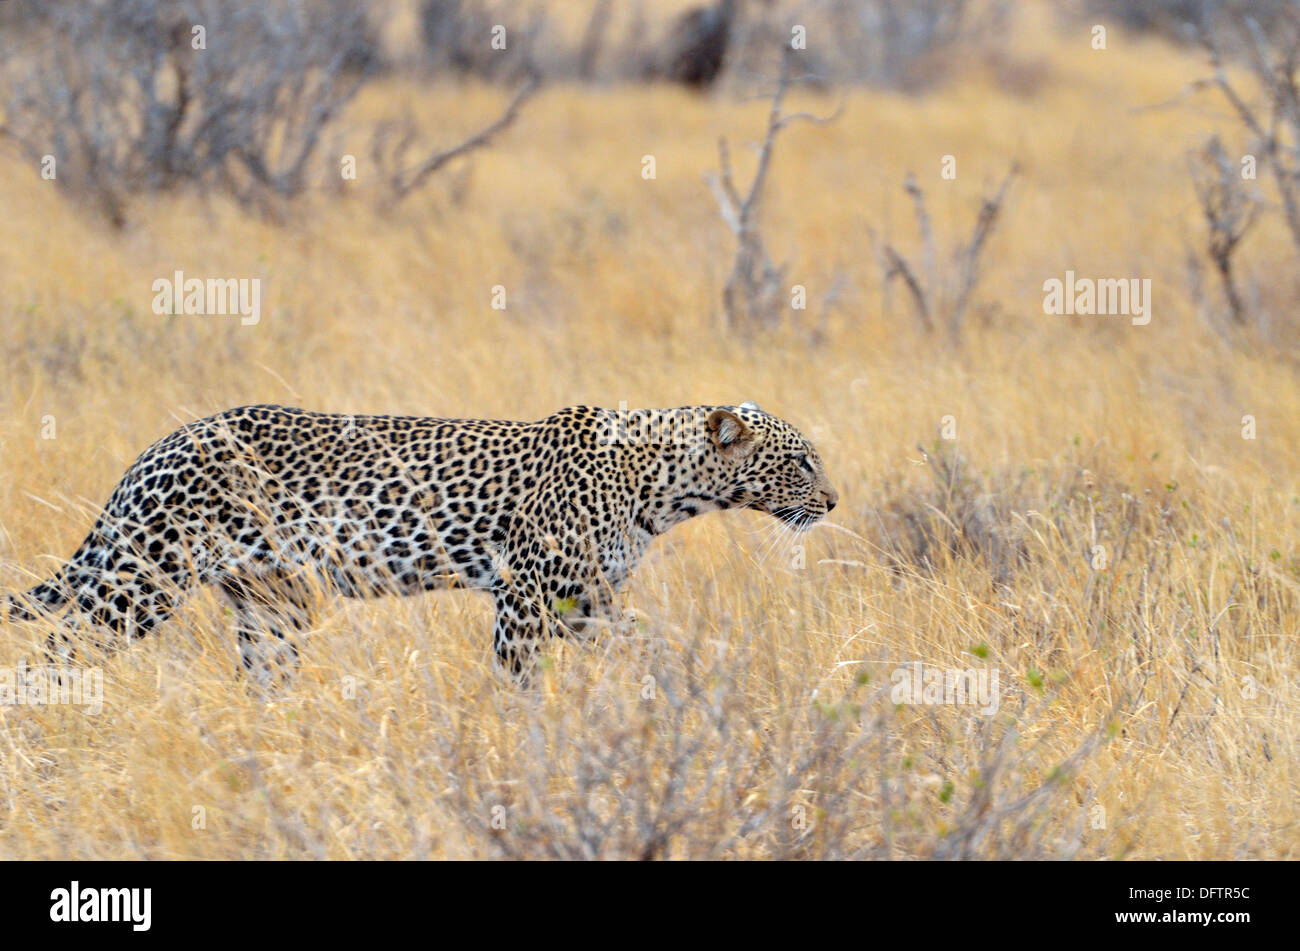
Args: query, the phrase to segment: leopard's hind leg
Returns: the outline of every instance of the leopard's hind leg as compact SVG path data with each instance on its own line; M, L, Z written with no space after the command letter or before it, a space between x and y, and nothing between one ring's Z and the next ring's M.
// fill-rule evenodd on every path
M300 652L296 642L316 624L315 597L309 586L283 575L273 574L257 576L233 575L218 580L217 584L234 611L242 672L263 687L284 682L299 664Z

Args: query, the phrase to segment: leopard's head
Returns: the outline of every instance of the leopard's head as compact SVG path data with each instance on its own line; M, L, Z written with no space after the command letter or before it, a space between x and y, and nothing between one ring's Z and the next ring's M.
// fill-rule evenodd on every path
M822 459L810 441L791 424L758 408L754 403L747 402L735 407L717 407L708 414L707 428L712 447L720 460L727 485L727 503L733 507L745 507L769 513L797 530L806 530L828 514L837 504L838 494L829 481Z

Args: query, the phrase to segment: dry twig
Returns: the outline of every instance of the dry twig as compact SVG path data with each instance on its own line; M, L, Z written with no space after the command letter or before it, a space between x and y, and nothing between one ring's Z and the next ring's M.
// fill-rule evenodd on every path
M724 310L731 325L773 324L778 313L777 303L784 268L776 266L768 255L759 226L758 213L777 135L794 122L803 121L824 124L836 119L842 111L842 106L829 116L822 117L806 112L783 114L784 100L790 85L807 77L792 76L793 51L786 48L776 89L772 96L765 138L759 150L758 164L749 188L743 198L735 184L728 145L725 137L719 140L719 174L705 176L718 202L721 215L737 240L737 249L731 272L724 290Z
M372 152L377 168L384 169L394 202L404 199L426 182L429 177L454 159L483 147L514 122L524 103L539 89L540 81L534 72L515 93L502 114L486 126L451 148L435 152L423 160L408 165L405 156L414 143L415 135L409 124L402 124L397 140L390 143L389 136L395 127L391 123L379 126L372 142Z

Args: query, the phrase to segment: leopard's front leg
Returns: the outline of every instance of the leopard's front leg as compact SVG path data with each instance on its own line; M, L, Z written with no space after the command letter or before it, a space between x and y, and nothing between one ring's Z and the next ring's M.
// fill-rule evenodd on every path
M552 638L590 634L593 620L598 625L607 625L615 618L610 613L613 606L608 599L570 585L534 583L522 584L517 581L494 591L496 618L494 629L494 651L503 668L521 683L528 683L544 643Z
M518 682L525 685L530 681L540 643L545 633L542 613L533 597L508 588L502 588L494 591L496 614L493 637L494 650L499 663Z

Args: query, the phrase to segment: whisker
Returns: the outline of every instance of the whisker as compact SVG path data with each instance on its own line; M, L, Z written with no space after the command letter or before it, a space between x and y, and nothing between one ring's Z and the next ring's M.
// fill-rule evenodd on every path
M759 540L754 557L755 568L761 568L765 560L767 548L771 545L779 524L774 520L770 522L765 522L759 532Z
M775 519L771 534L770 541L765 550L760 565L765 565L771 560L787 541L789 531L789 527L784 519Z
M784 526L780 520L774 520L769 529L758 560L759 567L764 567L780 545Z

